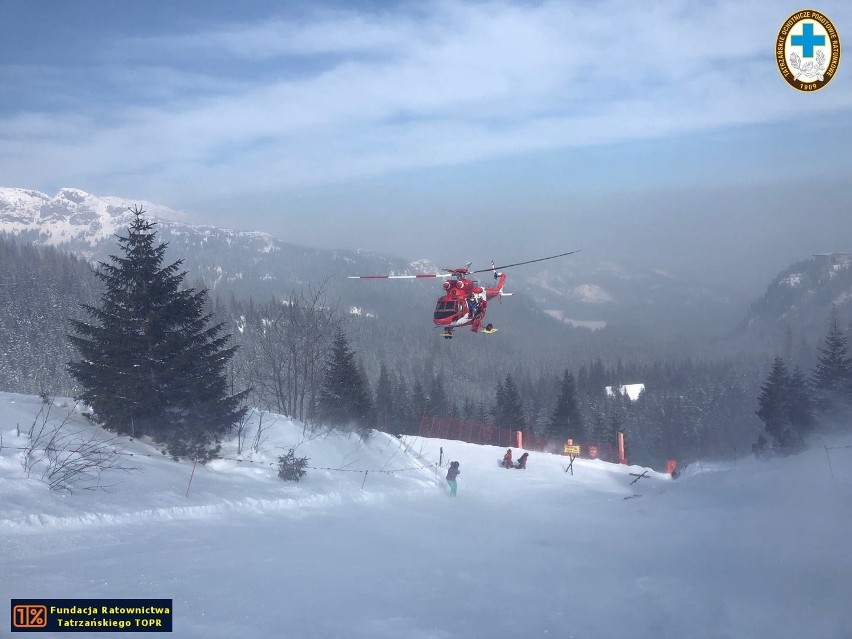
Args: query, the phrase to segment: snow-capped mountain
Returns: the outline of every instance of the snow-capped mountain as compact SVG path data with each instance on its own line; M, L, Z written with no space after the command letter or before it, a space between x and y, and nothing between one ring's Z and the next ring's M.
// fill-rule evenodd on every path
M128 226L133 219L132 206L141 206L151 218L157 220L178 221L184 214L167 207L144 201L133 201L115 197L97 197L79 189L63 188L53 197L37 191L15 188L0 188L0 229L8 233L27 236L37 234L39 243L53 246L71 243L82 243L94 248Z
M102 260L115 251L115 235L123 232L133 220L132 207L141 207L147 216L158 224L158 237L169 244L169 259L182 259L191 279L201 279L209 287L219 293L231 291L258 296L286 296L292 288L307 284L316 284L330 277L327 287L332 295L345 294L338 276L364 272L405 272L415 267L402 260L384 257L364 251L334 251L308 248L286 243L264 232L242 231L187 223L184 213L153 203L117 197L98 197L78 189L63 188L53 197L37 191L14 188L0 188L0 231L37 244L52 245L83 256L90 260Z

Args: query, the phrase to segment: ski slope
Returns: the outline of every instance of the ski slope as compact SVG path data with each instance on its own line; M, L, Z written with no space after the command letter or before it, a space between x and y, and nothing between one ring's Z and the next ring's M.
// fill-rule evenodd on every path
M640 468L576 460L573 475L564 471L567 458L531 452L527 471L498 468L504 449L443 440L401 439L377 432L366 443L347 435L305 436L301 425L266 414L264 424L272 424L256 451L237 458L235 440L224 443L223 458L202 466L166 458L145 442L122 438L120 444L136 471L106 475L109 491L50 492L33 474L27 479L18 458L41 400L0 392L0 598L173 598L175 638L503 638L516 637L668 639L776 638L841 639L852 636L852 560L847 546L852 523L852 448L824 450L823 446L849 446L852 436L821 440L800 456L766 462L751 460L689 466L677 481L655 472L631 485ZM275 458L295 445L312 467L298 485L276 477ZM50 413L56 424L70 413L68 427L87 433L101 433L75 412L71 400L57 400ZM458 498L449 498L441 469L435 469L443 448L444 458L461 462ZM254 414L245 444L250 446L259 418ZM10 628L9 608L5 606L0 628Z

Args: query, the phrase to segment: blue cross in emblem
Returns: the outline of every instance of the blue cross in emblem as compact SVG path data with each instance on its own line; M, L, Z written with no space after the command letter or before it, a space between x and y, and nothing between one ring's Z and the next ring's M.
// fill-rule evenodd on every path
M825 35L814 36L814 23L803 23L803 35L793 35L791 41L791 46L802 46L802 58L812 58L814 54L814 46L825 46Z

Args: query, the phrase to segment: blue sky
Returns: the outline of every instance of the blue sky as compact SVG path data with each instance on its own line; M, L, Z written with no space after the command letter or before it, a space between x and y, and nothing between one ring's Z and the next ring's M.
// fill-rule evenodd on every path
M852 87L848 60L828 87L816 94L799 94L782 81L774 62L774 39L787 16L804 7L786 2L687 1L352 3L282 5L276 2L40 2L2 0L0 14L0 185L32 188L51 193L64 186L158 202L190 213L199 222L270 231L292 242L454 260L526 257L573 248L632 257L644 265L688 269L708 232L730 239L731 258L764 237L772 268L819 251L849 249L852 237L842 235L852 164ZM835 0L816 7L831 18L842 37L852 37L852 5ZM771 239L759 233L767 220L776 222ZM634 228L653 229L638 247ZM802 235L802 219L824 230ZM713 269L713 255L695 268Z

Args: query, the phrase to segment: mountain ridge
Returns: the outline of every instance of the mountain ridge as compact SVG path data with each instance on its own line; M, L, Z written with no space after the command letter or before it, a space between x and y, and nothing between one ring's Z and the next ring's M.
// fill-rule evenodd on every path
M370 287L370 300L362 297L366 288L342 284L349 275L432 273L440 271L434 260L424 258L409 260L358 249L319 249L290 244L264 231L243 231L187 222L188 214L154 203L113 196L99 197L69 186L52 196L30 189L4 187L0 189L0 230L39 244L59 246L92 261L105 259L114 246L113 236L132 221L131 207L139 204L160 227L161 239L168 242L175 257L185 259L185 266L217 293L233 292L258 296L283 295L290 288L323 282L348 307L358 307L375 314L388 314L405 305L406 298L431 308L437 292L427 287ZM719 323L735 323L737 301L718 291L657 271L628 272L610 260L593 261L589 252L526 271L514 272L506 288L567 326L596 330L611 324L627 327L634 325L650 330L688 331L691 324L699 332L713 331Z
M843 330L847 322L852 323L852 253L836 252L815 255L795 263L778 273L769 284L765 292L750 305L738 330L743 334L778 340L783 342L798 341L806 343L798 350L813 350L813 345L818 343L826 333L830 316L834 312ZM794 354L794 359L802 358ZM789 343L785 348L790 349Z

